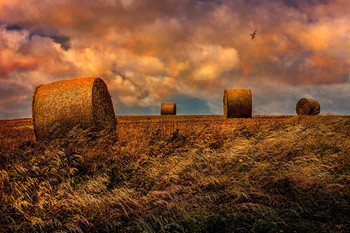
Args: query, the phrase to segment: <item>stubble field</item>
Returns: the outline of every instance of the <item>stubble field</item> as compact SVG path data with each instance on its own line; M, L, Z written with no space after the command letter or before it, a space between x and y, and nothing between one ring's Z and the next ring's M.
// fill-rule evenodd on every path
M293 116L255 116L251 119L226 119L221 116L117 116L117 136L91 132L77 128L72 130L66 138L44 142L35 142L31 119L0 120L0 232L7 232L295 232L350 232L350 117L328 115L303 117Z

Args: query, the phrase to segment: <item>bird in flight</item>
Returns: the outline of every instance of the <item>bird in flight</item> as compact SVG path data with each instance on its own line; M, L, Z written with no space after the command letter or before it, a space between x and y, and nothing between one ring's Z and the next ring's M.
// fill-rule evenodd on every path
M252 41L255 37L257 32L257 28L253 33L250 34Z

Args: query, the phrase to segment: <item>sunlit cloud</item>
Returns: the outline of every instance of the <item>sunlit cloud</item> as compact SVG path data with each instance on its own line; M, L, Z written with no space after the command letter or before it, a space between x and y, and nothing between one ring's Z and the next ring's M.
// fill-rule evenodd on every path
M350 68L350 20L347 9L350 9L350 2L345 0L324 1L278 0L260 1L250 0L246 1L236 0L232 1L158 0L147 1L135 0L67 1L12 0L0 2L0 72L1 90L11 90L1 96L0 118L17 117L27 117L31 115L30 103L34 88L38 85L68 78L97 76L105 80L110 90L117 114L128 114L138 108L149 113L158 114L160 103L167 100L192 101L197 99L206 103L202 109L209 109L208 114L221 114L221 102L223 88L251 88L253 92L254 110L254 114L293 114L295 102L299 98L309 95L322 99L331 98L325 105L332 111L344 114L350 112L347 104ZM253 41L249 36L256 28L257 34ZM333 90L338 90L339 96L332 95ZM338 104L326 105L330 101Z

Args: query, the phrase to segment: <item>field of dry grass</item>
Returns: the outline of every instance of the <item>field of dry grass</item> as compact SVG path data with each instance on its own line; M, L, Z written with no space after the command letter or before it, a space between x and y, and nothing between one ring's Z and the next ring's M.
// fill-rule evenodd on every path
M330 116L255 116L251 119L226 119L220 116L117 116L117 137L75 129L65 138L48 142L35 142L31 119L0 120L0 232L289 232L350 232L350 117Z

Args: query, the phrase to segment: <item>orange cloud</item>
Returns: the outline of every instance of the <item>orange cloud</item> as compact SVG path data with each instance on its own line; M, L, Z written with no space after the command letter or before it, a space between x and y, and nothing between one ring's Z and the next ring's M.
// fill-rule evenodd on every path
M330 67L336 66L337 62L335 60L328 57L313 56L312 59L312 61L316 64L321 68Z
M34 70L38 68L38 64L36 60L34 59L31 59L20 62L14 62L10 63L2 64L2 66L0 66L0 73L7 73L12 72L17 70L22 69Z
M346 84L350 69L350 33L349 29L350 21L347 10L350 6L349 1L341 0L328 1L321 4L317 1L295 1L299 4L285 4L287 1L243 1L239 0L225 1L203 1L185 0L181 1L163 0L144 1L127 0L79 1L50 1L32 0L22 1L16 0L8 1L0 0L0 71L3 77L9 77L7 85L14 85L24 89L43 83L74 77L89 76L99 76L107 82L114 98L128 106L155 107L162 101L176 95L195 96L209 102L213 112L218 111L214 102L223 88L232 87L249 87L258 84L279 84L281 89L291 86L303 88L309 86ZM64 50L59 42L52 39L54 35L62 35L70 41ZM6 25L19 25L23 30L7 30ZM258 28L256 37L253 41L248 34ZM270 94L270 101L277 101L278 97ZM276 85L272 92L279 89ZM279 104L272 104L275 108Z

